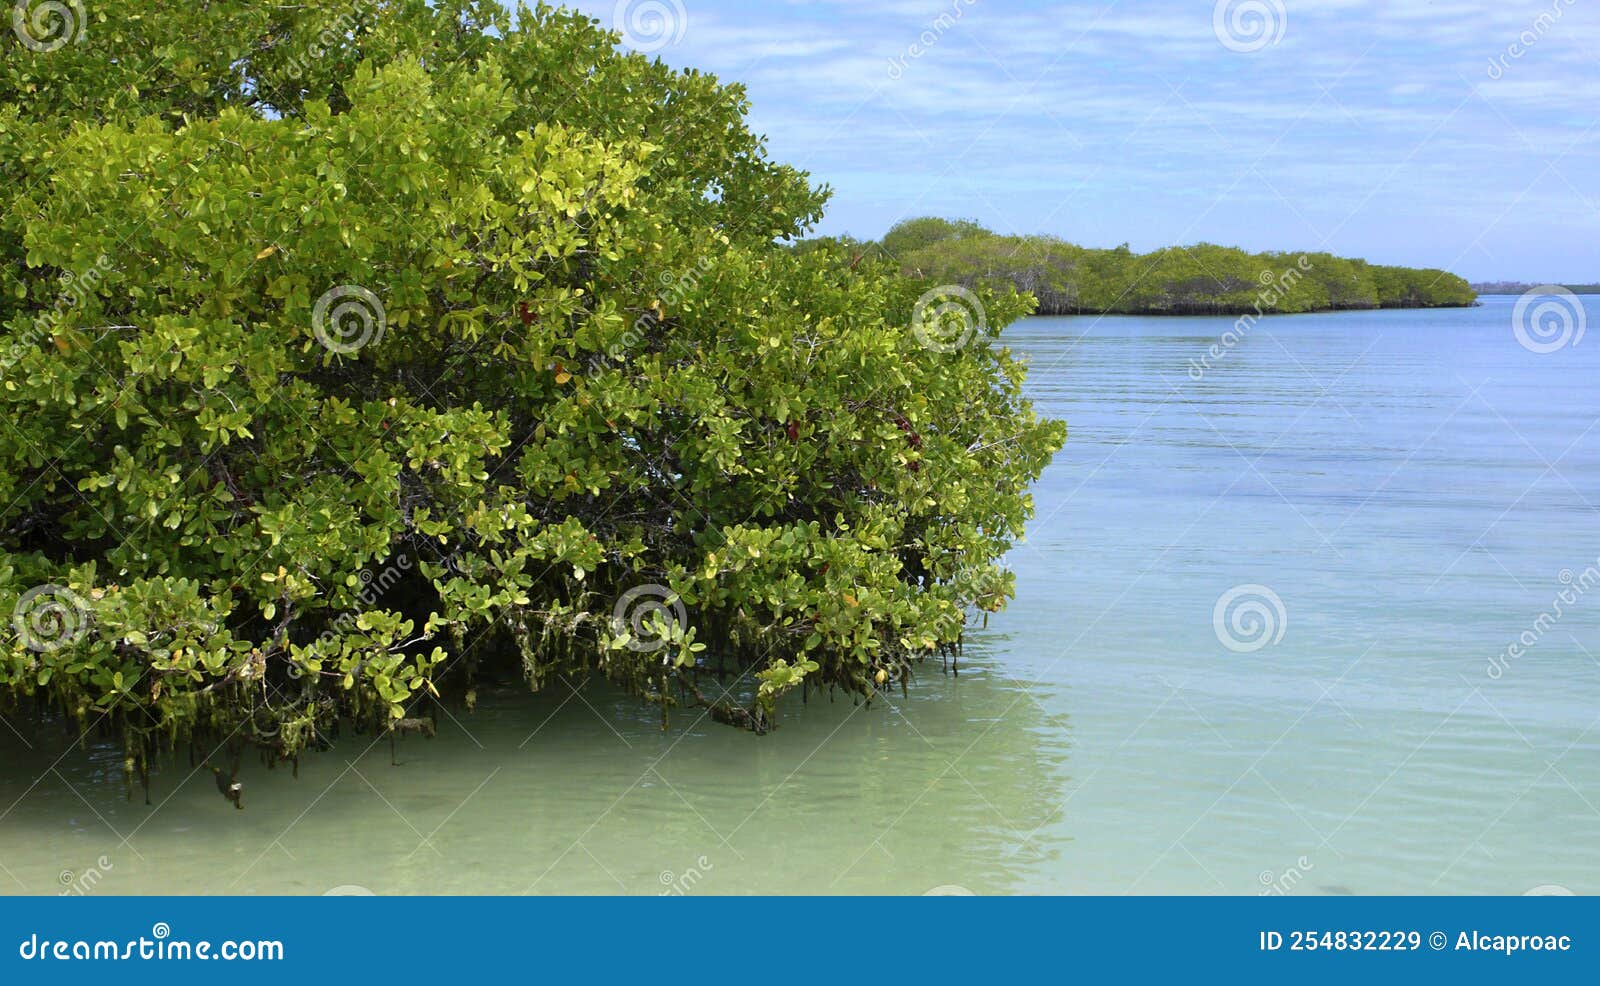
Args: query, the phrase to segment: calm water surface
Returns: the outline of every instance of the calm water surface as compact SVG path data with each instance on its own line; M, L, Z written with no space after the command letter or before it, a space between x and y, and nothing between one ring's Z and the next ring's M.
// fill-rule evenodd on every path
M1199 374L1192 367L1231 325L1229 319L1037 318L1008 330L1008 342L1033 358L1029 391L1046 413L1069 420L1073 435L1035 491L1039 515L1012 560L1020 580L1017 603L973 636L958 679L930 668L908 698L868 707L812 701L765 739L681 719L666 733L631 701L603 690L494 695L435 740L402 742L396 767L387 746L352 740L290 772L248 769L245 812L232 811L205 775L170 769L155 780L152 807L124 799L118 759L107 750L65 754L51 732L0 733L0 890L50 894L95 868L99 893L319 893L352 885L380 893L909 893L940 892L1519 893L1549 884L1594 894L1600 882L1600 585L1584 595L1582 573L1600 559L1600 339L1539 356L1517 344L1509 297L1467 311L1328 314L1267 319ZM1508 661L1504 651L1526 633L1535 642Z

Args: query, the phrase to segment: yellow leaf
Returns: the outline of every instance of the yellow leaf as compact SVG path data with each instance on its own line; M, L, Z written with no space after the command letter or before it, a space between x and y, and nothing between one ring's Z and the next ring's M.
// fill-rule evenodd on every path
M571 378L571 374L563 370L555 374L555 382L559 385L565 385Z
M256 256L255 260L262 260L267 258L274 254L279 248L275 245L269 246L259 252Z
M848 593L842 595L843 600L849 607L855 607L859 605L857 598L853 595Z

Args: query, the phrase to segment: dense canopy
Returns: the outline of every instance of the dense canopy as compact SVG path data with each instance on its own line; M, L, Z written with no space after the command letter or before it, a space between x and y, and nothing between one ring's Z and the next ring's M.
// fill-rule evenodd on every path
M953 221L930 217L902 221L878 243L858 245L898 262L907 272L943 283L1016 287L1037 296L1040 314L1118 313L1123 314L1194 314L1295 313L1325 310L1470 306L1477 296L1463 279L1440 270L1374 265L1321 252L1254 253L1205 243L1138 254L1124 246L1112 249L1085 248L1048 236L998 235L971 221Z
M1022 366L992 339L1030 304L1009 287L930 306L928 288L889 265L782 247L818 219L826 192L765 155L739 88L616 50L616 38L583 16L466 0L219 4L123 0L93 5L82 22L25 25L0 41L0 405L0 700L121 741L131 779L186 743L217 764L255 748L274 761L324 745L339 723L378 733L425 727L438 701L470 704L483 677L519 678L535 689L601 674L660 707L706 706L717 719L764 731L782 694L816 686L864 695L905 682L918 658L957 646L970 614L1003 605L1011 578L998 564L1032 509L1026 489L1065 437L1020 397Z

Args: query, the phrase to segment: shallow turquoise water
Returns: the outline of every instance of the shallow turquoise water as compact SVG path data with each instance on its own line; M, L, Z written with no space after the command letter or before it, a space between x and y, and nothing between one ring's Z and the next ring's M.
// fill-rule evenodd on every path
M0 889L44 894L92 883L92 892L317 893L353 885L379 893L834 892L1520 893L1549 884L1592 894L1600 885L1600 590L1579 591L1585 569L1600 564L1600 341L1535 355L1516 343L1510 298L1489 298L1477 310L1300 315L1265 320L1195 380L1189 368L1231 326L1231 319L1038 318L1008 330L1007 341L1034 360L1029 393L1073 435L1035 491L1040 514L1013 559L1020 595L1011 609L974 634L959 679L930 668L909 697L867 707L813 701L765 739L682 719L666 732L629 700L601 690L494 695L436 740L403 742L399 759L353 740L289 773L250 771L244 813L231 810L204 775L169 770L154 785L155 808L125 801L115 756L63 754L53 734L0 732ZM1214 611L1228 594L1247 606L1240 629ZM1490 673L1492 663L1525 632L1537 641ZM1564 587L1577 595L1557 619L1540 621ZM1250 603L1261 602L1265 634L1249 634Z

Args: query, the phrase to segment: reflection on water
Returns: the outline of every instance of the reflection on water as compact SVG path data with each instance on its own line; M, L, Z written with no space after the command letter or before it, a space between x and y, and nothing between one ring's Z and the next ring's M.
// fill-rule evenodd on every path
M346 738L334 752L304 760L298 781L286 770L246 769L246 811L236 813L217 793L208 774L175 768L157 776L151 806L124 800L119 757L109 748L62 758L59 736L46 733L6 744L2 804L19 800L0 828L0 863L11 872L9 892L57 892L59 875L107 857L113 864L95 892L314 893L355 885L380 893L915 892L953 883L984 894L1020 890L1033 872L1060 868L1058 846L1036 833L1059 823L1065 780L1065 723L1050 723L1022 690L992 674L993 658L970 648L959 679L944 677L935 661L912 698L867 706L818 698L789 710L779 731L761 739L682 714L663 732L656 714L606 687L564 688L531 699L515 688L485 695L476 713L446 727L437 740L402 740L394 767L388 744Z
M1600 556L1600 405L1591 394L1600 355L1581 346L1539 356L1515 344L1509 298L1470 311L1355 313L1268 319L1196 375L1192 366L1231 324L1228 319L1033 319L1007 334L1034 362L1029 391L1045 412L1069 420L1073 437L1036 489L1039 516L1013 557L1020 598L972 639L958 679L929 664L911 694L867 707L815 698L762 739L680 715L665 732L651 712L604 688L492 694L434 740L372 746L353 738L289 771L248 770L245 812L233 811L204 774L174 767L156 777L152 806L124 800L120 764L108 750L66 752L59 731L16 723L0 737L0 884L8 892L57 893L92 880L89 892L304 893L342 892L641 893L867 892L1518 893L1543 885L1600 890L1600 590L1540 619ZM1263 603L1241 623L1215 608L1228 595ZM1502 659L1524 633L1536 642Z

